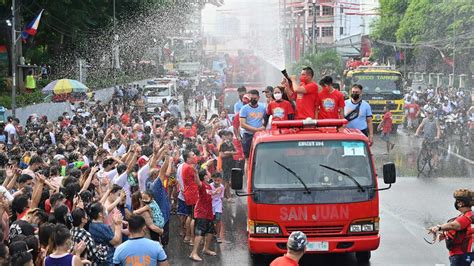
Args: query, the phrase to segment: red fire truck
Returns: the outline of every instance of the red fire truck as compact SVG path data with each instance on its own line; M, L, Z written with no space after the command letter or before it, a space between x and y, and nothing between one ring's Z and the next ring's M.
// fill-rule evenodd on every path
M232 172L232 186L238 196L247 196L248 219L247 223L248 247L251 254L282 254L286 252L287 237L294 231L302 231L307 235L309 243L307 247L307 253L336 253L355 252L357 260L361 262L370 260L371 251L377 249L380 241L379 226L379 198L378 191L389 189L396 179L396 169L393 163L383 164L383 180L389 187L378 189L377 178L373 157L366 137L358 130L341 128L348 121L344 119L279 121L273 122L271 130L255 134L248 162L246 186L246 192L242 191L244 183L242 170L236 168Z

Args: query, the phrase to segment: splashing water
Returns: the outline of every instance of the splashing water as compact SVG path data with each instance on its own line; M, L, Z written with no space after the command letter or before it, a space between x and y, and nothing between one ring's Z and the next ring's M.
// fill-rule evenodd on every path
M66 47L54 62L56 77L73 77L77 70L76 59L81 58L85 59L88 65L88 81L99 80L112 80L115 71L117 76L124 75L140 78L147 76L151 77L156 71L157 65L163 49L168 41L166 37L177 36L193 36L196 26L192 19L196 13L200 11L199 7L185 1L173 8L163 8L159 10L151 8L145 8L140 12L118 19L114 30L112 26L105 29L97 29L94 34L88 34L86 38L82 38L83 41L74 43L74 47ZM113 71L112 66L112 61L119 57L114 52L120 54L120 69ZM176 42L174 45L168 44L172 51L176 46ZM118 36L118 40L114 41L114 33Z
M257 56L258 56L280 71L285 68L285 60L283 44L283 38L281 28L281 24L279 6L279 0L257 0L255 1L249 1L247 7L250 11L247 17L249 20L249 25L251 32L251 39L249 43L253 44L253 48Z

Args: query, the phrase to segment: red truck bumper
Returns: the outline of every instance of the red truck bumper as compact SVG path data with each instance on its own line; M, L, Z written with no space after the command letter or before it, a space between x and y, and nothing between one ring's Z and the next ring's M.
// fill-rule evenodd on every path
M341 253L376 250L378 248L380 241L380 235L353 236L346 236L326 238L308 238L308 243L314 243L319 242L318 245L320 247L319 243L323 242L327 242L327 250L312 251L308 249L306 253ZM286 252L286 246L287 238L259 238L249 237L248 241L249 247L249 251L254 254L282 254Z

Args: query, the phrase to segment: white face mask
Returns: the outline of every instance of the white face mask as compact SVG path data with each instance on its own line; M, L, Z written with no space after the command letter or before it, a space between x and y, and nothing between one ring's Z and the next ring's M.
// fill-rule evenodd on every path
M282 98L282 94L280 93L274 93L273 95L276 100L280 100Z

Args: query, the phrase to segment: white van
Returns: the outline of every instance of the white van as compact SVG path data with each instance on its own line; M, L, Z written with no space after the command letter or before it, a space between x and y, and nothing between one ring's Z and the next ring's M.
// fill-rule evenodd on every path
M153 112L154 108L163 105L163 99L165 99L168 104L172 98L176 96L177 89L177 83L176 79L166 78L160 78L149 82L149 85L144 86L145 107L148 112Z

